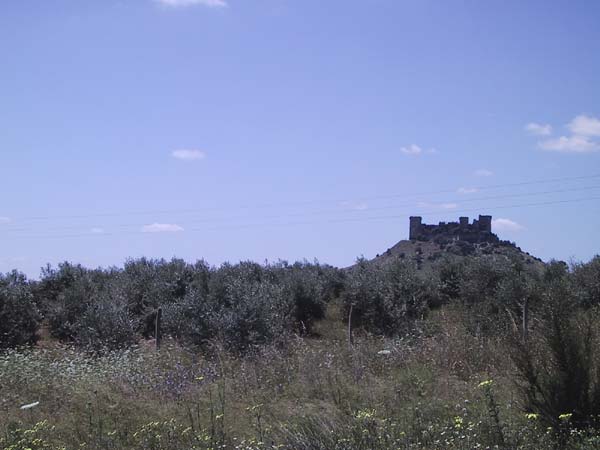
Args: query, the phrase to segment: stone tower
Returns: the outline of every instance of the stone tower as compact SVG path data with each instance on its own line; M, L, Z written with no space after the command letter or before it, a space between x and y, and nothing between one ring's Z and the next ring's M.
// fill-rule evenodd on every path
M479 215L478 225L480 231L491 233L491 228L492 216L488 215Z
M422 217L418 216L411 216L410 219L409 238L410 240L417 239L420 233L421 229L422 221Z

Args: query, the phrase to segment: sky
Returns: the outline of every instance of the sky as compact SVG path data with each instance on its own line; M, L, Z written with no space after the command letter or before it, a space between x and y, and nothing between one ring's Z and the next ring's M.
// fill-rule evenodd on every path
M408 216L421 215L426 224L491 213L494 232L540 258L585 261L600 253L600 5L599 1L260 0L6 0L0 3L0 272L18 269L35 279L44 265L68 261L92 267L120 266L129 257L204 259L210 263L314 259L343 268L362 255L370 259L408 236Z

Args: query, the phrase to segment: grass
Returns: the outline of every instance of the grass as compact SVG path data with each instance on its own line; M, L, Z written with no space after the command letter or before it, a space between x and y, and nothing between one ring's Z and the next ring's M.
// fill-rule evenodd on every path
M388 339L357 332L352 347L348 342L340 308L333 304L324 319L316 324L313 337L293 339L285 348L273 346L259 348L242 358L227 353L216 343L210 357L183 348L167 340L160 351L144 345L96 358L47 340L35 349L8 352L0 356L0 448L14 450L63 449L136 449L169 450L229 448L236 449L460 449L489 448L554 449L553 431L543 429L520 406L505 345L498 339L474 335L468 331L463 310L448 307L437 311L417 328L413 337ZM599 437L575 431L566 445L570 448L600 448ZM40 404L26 409L19 407L35 402Z

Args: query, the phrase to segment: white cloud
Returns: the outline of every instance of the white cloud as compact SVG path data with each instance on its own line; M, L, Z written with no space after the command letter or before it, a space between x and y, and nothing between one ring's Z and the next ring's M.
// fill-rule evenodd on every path
M473 188L461 187L457 189L457 193L462 194L470 194L479 192L479 189L475 188Z
M547 124L530 123L525 126L525 130L529 133L533 135L543 136L547 136L551 134L552 133L552 129L551 125Z
M569 153L587 153L600 150L600 144L592 141L587 136L572 135L574 136L562 136L556 139L551 139L539 142L538 145L542 150Z
M94 234L100 234L104 233L104 229L95 227L90 229L90 232Z
M180 149L172 151L172 155L174 158L186 161L200 160L205 158L206 154L202 151L193 149Z
M582 136L600 136L600 119L594 117L590 117L585 115L579 115L572 120L567 126L571 132L575 135Z
M151 233L172 232L179 232L184 231L184 228L176 224L153 223L154 224L145 225L141 228L141 232L146 233Z
M421 208L425 208L438 209L447 210L456 209L459 205L456 203L439 203L421 202L417 202L417 207Z
M368 209L368 204L365 202L359 202L345 201L341 203L341 206L345 208L357 211L363 211Z
M180 8L194 6L204 6L212 8L224 8L228 6L227 2L224 0L155 0L157 3L167 7Z
M407 155L416 156L426 153L430 154L434 154L438 153L438 150L434 148L426 149L423 148L415 144L413 144L403 147L399 148L401 152Z
M440 205L440 208L445 209L456 209L458 206L458 204L454 203L444 203Z
M570 135L538 141L537 145L541 150L568 153L588 153L600 150L600 141L593 139L600 136L600 119L582 114L577 116L570 121L566 126L571 133ZM550 135L552 129L550 125L542 125L534 123L530 123L525 128L529 133L540 136L546 136Z
M479 169L474 172L475 177L476 176L481 177L489 177L493 175L493 172L487 169Z
M3 224L7 224L11 222L11 219L9 217L1 216L0 217L0 225Z
M409 155L419 155L423 153L423 149L419 146L415 144L412 144L406 147L403 147L399 150L403 153Z
M522 225L510 219L504 218L498 218L492 220L492 230L497 231L514 232L523 230L524 228Z

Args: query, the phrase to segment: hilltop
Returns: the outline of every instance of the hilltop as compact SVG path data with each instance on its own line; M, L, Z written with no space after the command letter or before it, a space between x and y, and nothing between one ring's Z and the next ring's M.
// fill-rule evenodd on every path
M459 258L471 256L496 255L512 259L517 258L527 265L534 267L544 265L542 260L524 251L513 242L506 240L501 240L492 230L492 216L480 216L470 224L468 217L460 217L458 222L440 222L436 225L422 223L422 218L417 216L410 217L409 239L400 241L372 260L373 263L381 264L394 259L401 259L415 262L418 269L429 269L439 260L446 257Z

